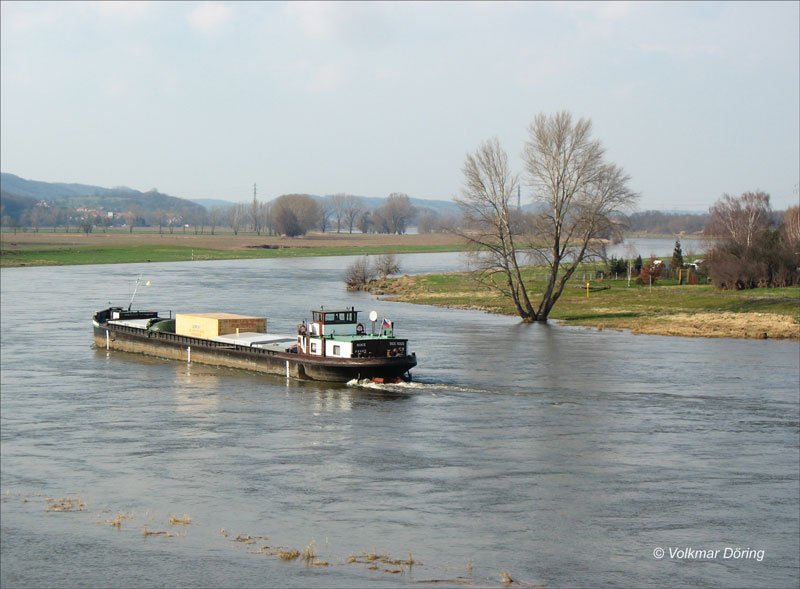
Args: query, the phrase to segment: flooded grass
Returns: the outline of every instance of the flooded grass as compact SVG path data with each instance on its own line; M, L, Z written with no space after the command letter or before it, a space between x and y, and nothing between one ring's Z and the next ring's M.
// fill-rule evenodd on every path
M61 512L84 511L86 510L86 503L79 497L63 497L61 498L47 498L45 510L47 512Z
M412 552L408 552L407 558L394 558L389 552L374 550L350 554L339 561L337 566L360 565L367 571L388 575L401 575L410 574L414 566L425 566L414 557ZM313 539L301 550L283 546L273 546L263 543L255 550L248 550L249 554L274 557L285 562L301 561L306 566L324 570L337 565L328 558L321 558L315 541ZM46 498L46 512L58 512L86 511L87 503L77 496L66 496L59 498ZM493 584L489 579L472 579L473 565L471 560L466 566L470 578L460 577L444 579L412 580L416 583L429 584L446 584L470 586L484 586ZM270 539L268 535L252 535L245 533L233 534L228 528L219 528L217 533L234 545L251 546ZM132 514L117 510L113 518L98 519L95 523L107 525L120 530L124 522L134 519ZM185 532L177 533L162 529L153 529L145 524L140 531L143 537L175 538L187 536ZM192 524L192 518L187 514L180 515L169 515L167 522L173 526L184 526ZM501 584L523 587L535 587L515 580L504 570L500 575ZM149 510L143 513L146 519L157 519ZM2 497L6 501L13 496L7 490ZM104 509L105 514L112 510ZM24 497L24 502L28 501L28 497Z
M182 516L170 516L169 521L170 525L189 525L192 523L192 519L189 515L185 514Z
M130 518L129 514L118 512L113 519L108 519L103 522L107 524L117 528L117 529L121 529L122 522Z

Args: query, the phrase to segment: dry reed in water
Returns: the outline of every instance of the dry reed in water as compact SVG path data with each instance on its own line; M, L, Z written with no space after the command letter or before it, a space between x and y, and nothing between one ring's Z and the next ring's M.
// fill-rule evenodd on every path
M82 511L86 510L86 503L78 497L65 497L61 498L47 498L46 500L47 504L44 511L51 512L59 512Z
M278 550L277 555L280 559L290 561L295 560L300 557L301 553L295 549L289 549L285 550Z
M145 525L143 529L143 534L145 537L154 536L171 537L175 537L175 534L165 531L150 531Z
M312 561L316 558L317 554L316 553L316 548L312 539L312 542L306 546L303 550L301 554L302 558L307 562Z
M121 528L122 521L129 518L129 515L119 512L118 512L114 518L110 520L106 520L105 523L109 524L114 527Z

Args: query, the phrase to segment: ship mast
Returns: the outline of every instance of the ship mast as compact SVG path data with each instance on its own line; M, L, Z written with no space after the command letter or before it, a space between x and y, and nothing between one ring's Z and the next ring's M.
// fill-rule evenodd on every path
M128 311L130 311L132 307L133 302L138 290L138 288L141 282L141 279L142 275L140 274L137 279L135 287L128 307Z

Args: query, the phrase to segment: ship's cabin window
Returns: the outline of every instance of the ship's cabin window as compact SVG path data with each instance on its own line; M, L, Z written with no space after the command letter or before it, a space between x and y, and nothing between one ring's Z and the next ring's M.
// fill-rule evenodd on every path
M341 354L341 346L337 345L334 345L333 348L333 355L340 356Z
M334 311L312 311L313 321L328 324L352 324L357 323L357 319L358 311L352 310Z
M311 353L316 353L317 351L317 344L314 342L312 342L310 348Z

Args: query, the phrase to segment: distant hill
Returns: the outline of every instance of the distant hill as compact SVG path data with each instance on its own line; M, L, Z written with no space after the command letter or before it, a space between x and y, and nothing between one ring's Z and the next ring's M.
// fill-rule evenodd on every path
M208 210L215 207L225 209L227 209L239 203L220 199L190 199L191 201L204 207Z
M4 191L21 196L31 197L37 200L58 201L71 197L128 195L139 192L133 189L125 187L105 188L96 186L72 183L54 183L25 179L9 173L1 173L0 182Z
M71 208L87 207L101 209L105 211L124 212L135 209L142 215L160 210L176 213L187 218L204 210L201 205L188 200L164 194L154 190L143 192L126 187L108 188L84 184L52 183L25 179L9 173L1 173L0 178L1 198L5 209L17 211L29 208L42 200L53 206Z
M3 187L0 191L0 203L2 203L2 215L8 215L11 219L19 220L22 214L27 210L33 207L38 203L37 199L26 196L22 196L9 192Z

